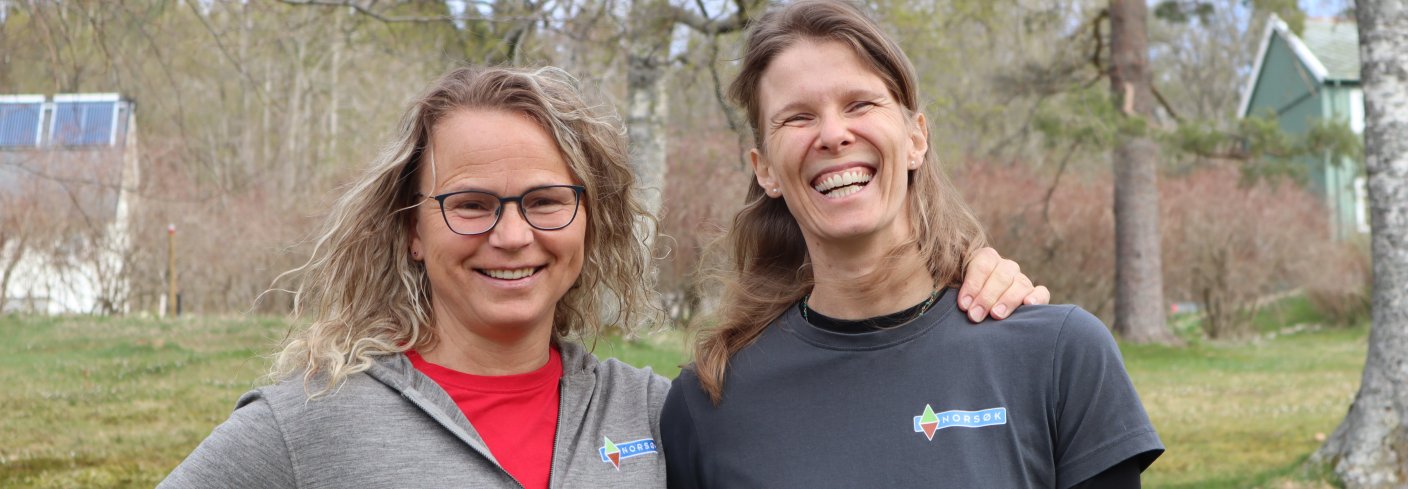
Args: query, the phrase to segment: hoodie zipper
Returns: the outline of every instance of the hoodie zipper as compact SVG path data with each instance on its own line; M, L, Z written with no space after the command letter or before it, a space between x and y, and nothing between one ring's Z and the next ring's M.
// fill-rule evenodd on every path
M550 462L548 482L547 486L550 489L553 487L553 477L555 470L558 441L561 431L562 413L564 406L563 385L566 380L566 371L563 376L559 381L559 387L558 391L559 397L559 408L556 414L555 428L552 447L552 458Z

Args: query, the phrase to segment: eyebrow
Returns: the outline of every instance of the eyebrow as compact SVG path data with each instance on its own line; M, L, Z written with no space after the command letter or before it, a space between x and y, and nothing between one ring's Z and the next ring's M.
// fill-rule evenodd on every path
M863 88L853 88L842 93L842 98L847 100L856 99L867 99L884 98L887 96L882 92L876 92L872 90ZM808 101L804 99L790 102L779 109L768 115L770 120L776 117L780 114L791 112L805 107L809 105Z

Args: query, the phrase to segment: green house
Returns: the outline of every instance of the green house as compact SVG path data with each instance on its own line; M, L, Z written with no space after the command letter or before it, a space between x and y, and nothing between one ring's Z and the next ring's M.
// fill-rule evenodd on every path
M1357 25L1352 20L1334 19L1308 19L1300 35L1293 32L1284 21L1272 15L1267 24L1251 76L1243 92L1239 116L1274 115L1283 130L1291 134L1303 134L1320 121L1336 119L1347 123L1354 132L1362 134L1364 117L1360 72ZM1345 159L1337 162L1329 155L1317 158L1303 158L1310 187L1326 203L1332 233L1338 240L1368 232L1368 224L1362 162Z

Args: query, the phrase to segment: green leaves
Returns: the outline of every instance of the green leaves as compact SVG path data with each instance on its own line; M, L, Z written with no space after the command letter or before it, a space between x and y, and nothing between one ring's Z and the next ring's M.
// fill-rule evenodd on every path
M1206 23L1215 10L1213 2L1208 1L1164 0L1154 7L1154 16L1166 22L1184 24L1195 18L1201 23Z
M1305 134L1291 134L1281 128L1276 118L1264 115L1258 115L1237 120L1237 125L1229 129L1220 127L1213 121L1187 121L1163 136L1164 146L1182 154L1205 158L1241 160L1245 179L1254 180L1280 176L1300 179L1304 178L1305 166L1297 163L1307 158L1329 158L1335 164L1360 160L1362 156L1362 139L1342 120L1324 120L1315 122Z

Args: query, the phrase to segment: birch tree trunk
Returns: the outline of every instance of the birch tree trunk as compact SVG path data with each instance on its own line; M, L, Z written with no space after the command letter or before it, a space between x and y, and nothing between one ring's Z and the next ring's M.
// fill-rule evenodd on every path
M1408 486L1408 139L1403 136L1408 133L1408 6L1397 0L1359 0L1357 7L1365 112L1364 149L1372 232L1371 243L1373 267L1372 322L1368 351L1360 388L1342 424L1312 458L1312 463L1332 465L1335 473L1347 488L1396 488Z
M1159 218L1158 176L1157 171L1158 147L1152 139L1143 133L1125 133L1112 154L1115 183L1114 211L1116 219L1116 295L1114 328L1124 340L1139 343L1176 343L1177 339L1167 327L1164 307ZM1110 0L1109 7L1111 34L1111 87L1116 101L1126 117L1140 119L1152 125L1155 105L1148 59L1147 6L1144 0Z
M658 216L661 206L661 196L666 172L667 136L665 124L668 113L668 82L669 55L674 19L667 0L633 0L630 13L628 40L627 93L629 102L626 121L630 147L630 162L635 173L643 204L649 212Z

